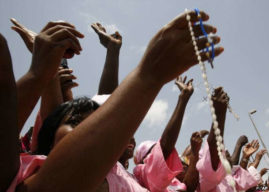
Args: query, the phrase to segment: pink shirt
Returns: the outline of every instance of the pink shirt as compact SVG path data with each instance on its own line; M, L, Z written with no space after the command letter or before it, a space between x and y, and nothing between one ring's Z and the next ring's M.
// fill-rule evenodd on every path
M140 184L148 189L152 192L167 192L179 190L186 190L186 186L174 177L179 174L183 169L182 165L177 152L175 149L173 151L165 161L160 144L160 140L153 148L149 154L144 160L144 164L138 164L134 169L134 175L138 180Z
M196 165L197 170L199 171L199 185L197 191L202 192L215 192L216 190L217 185L225 178L226 173L224 168L220 162L217 169L217 171L213 170L211 162L211 157L209 149L209 146L207 141L205 141L204 144L204 146L200 149L199 154L199 160Z
M20 167L16 176L12 182L10 186L6 192L15 192L16 186L26 179L27 178L34 174L39 169L46 159L46 156L40 155L30 155L25 153L20 155Z
M226 176L226 173L221 163L219 165L217 170L215 172L212 168L211 159L208 142L206 140L205 143L204 147L200 150L199 155L199 161L198 161L196 166L198 171L199 171L200 183L199 188L196 190L199 192L233 192L233 190L228 184L228 180L232 178L231 177L235 180L236 184L236 189L241 191L242 190L246 190L254 186L258 185L260 178L259 172L252 166L247 170L245 170L239 166L233 166L232 172L232 176Z
M106 177L107 180L109 185L109 192L149 192L148 190L144 188L139 184L134 176L126 171L122 165L118 162L117 162L113 168L110 171Z

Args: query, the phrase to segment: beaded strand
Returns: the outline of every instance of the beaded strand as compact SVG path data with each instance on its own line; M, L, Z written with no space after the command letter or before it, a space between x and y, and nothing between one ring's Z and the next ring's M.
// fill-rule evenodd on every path
M206 89L208 99L210 107L211 114L213 122L213 127L216 139L216 142L218 154L220 160L226 171L227 175L231 175L232 174L232 170L230 165L224 154L225 149L222 136L220 134L220 130L218 126L217 117L215 113L215 109L213 105L212 95L211 94L206 71L205 65L201 58L199 50L197 44L196 39L194 35L193 28L190 15L188 13L188 9L185 10L187 17L186 15L187 22L188 20L188 25L192 41L194 48L194 50L202 72L202 76L204 80L204 84ZM235 181L232 179L228 181L229 185L236 191L235 186ZM201 16L199 13L197 16L201 22ZM209 40L209 44L214 42ZM209 58L209 51L207 55Z

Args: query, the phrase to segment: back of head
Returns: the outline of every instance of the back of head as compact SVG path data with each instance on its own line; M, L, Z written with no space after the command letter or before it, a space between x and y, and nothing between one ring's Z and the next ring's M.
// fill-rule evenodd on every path
M65 119L67 120L63 124L68 124L72 126L72 127L76 127L83 119L83 114L96 110L99 106L96 102L86 97L82 97L75 99L62 104L58 107L45 119L38 135L38 142L37 151L34 153L37 154L48 155L52 148L54 143L55 134L57 130L63 122L64 118Z

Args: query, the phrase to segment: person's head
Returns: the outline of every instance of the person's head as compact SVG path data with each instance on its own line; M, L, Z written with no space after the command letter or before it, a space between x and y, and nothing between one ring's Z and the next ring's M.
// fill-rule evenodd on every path
M119 160L119 162L126 168L124 169L128 169L129 164L128 160L132 158L134 154L134 150L136 145L136 142L134 137L132 137L129 142L126 148L122 154Z
M38 138L38 144L36 154L48 155L52 148L57 143L74 128L89 115L100 106L94 101L86 97L81 97L62 104L51 114L44 121L39 133Z
M144 160L151 151L154 146L155 146L156 142L157 141L153 141L147 140L149 141L145 141L140 144L137 148L135 152L134 158L134 162L136 165L139 164L143 164L143 162Z

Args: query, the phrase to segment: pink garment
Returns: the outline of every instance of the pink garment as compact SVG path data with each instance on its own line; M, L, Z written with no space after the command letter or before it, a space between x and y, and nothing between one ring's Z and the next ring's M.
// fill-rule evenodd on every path
M118 162L117 162L113 168L110 171L106 177L107 180L109 185L109 192L149 192L148 190L144 188L139 184L134 176L126 171L122 165Z
M46 156L40 155L31 155L24 153L20 155L20 167L16 176L12 182L10 186L6 192L15 192L16 186L29 177L38 171L38 170L42 165L46 159Z
M244 169L239 166L233 166L232 171L232 176L226 176L223 180L217 187L217 192L229 192L229 191L233 192L233 188L228 185L228 182L231 177L235 180L236 184L236 190L239 191L244 191L248 190L248 189L258 185L260 181L261 178L259 172L252 166L246 170Z
M159 140L152 150L144 160L144 164L138 164L134 169L134 175L138 180L140 184L148 189L152 192L170 192L178 190L186 190L186 186L175 178L175 176L182 172L183 168L177 152L175 149L165 161Z
M152 147L152 146L156 144L156 141L146 140L148 141L144 141L141 143L140 144L137 148L134 155L135 164L139 164L145 157L148 152Z
M36 117L35 123L34 126L32 135L32 139L31 143L30 148L32 152L36 151L37 147L37 145L38 135L41 128L43 122L42 121L41 114L40 116L40 111L39 111Z
M231 179L231 177L235 180L236 184L236 189L239 191L246 190L254 186L258 185L260 178L259 172L252 166L248 170L245 170L239 166L233 166L232 172L232 176L226 176L226 173L221 163L219 165L217 170L215 172L212 168L211 159L208 142L206 140L205 143L204 147L200 150L199 155L199 161L198 161L196 166L198 171L199 171L200 183L199 188L196 190L199 192L233 192L233 190L228 184L229 179Z
M209 149L209 146L207 141L205 141L204 144L204 146L200 149L199 154L199 160L196 165L196 167L199 172L199 185L197 191L200 192L215 192L216 190L217 185L225 178L226 173L224 168L220 162L219 165L216 171L213 170L211 162L211 157Z

